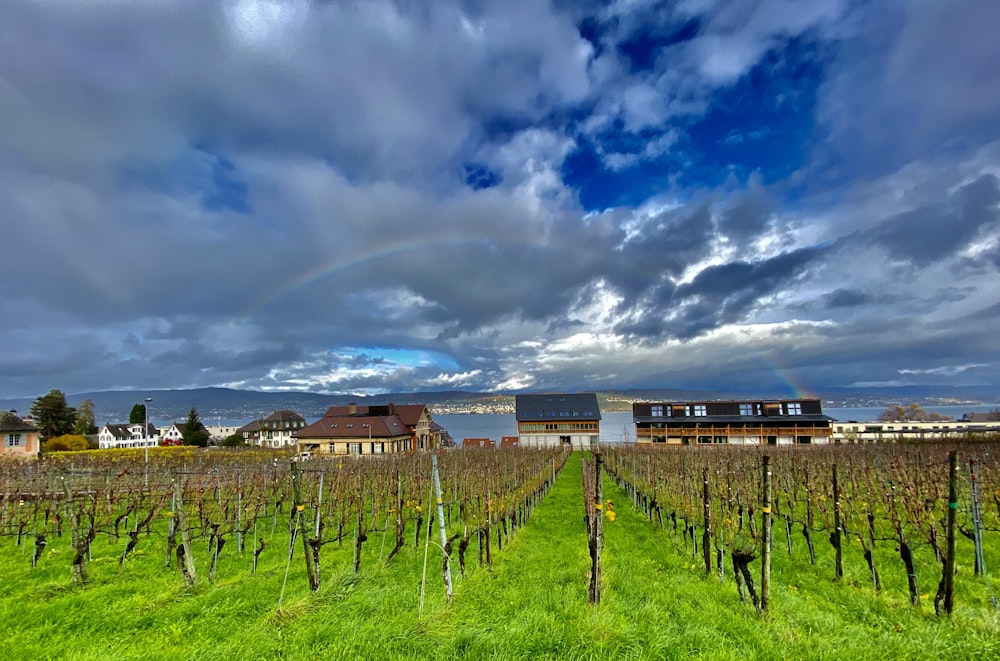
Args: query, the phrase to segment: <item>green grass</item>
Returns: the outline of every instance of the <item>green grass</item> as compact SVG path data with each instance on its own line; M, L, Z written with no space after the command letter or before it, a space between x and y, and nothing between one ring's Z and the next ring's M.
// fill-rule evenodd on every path
M275 533L256 575L249 575L250 552L237 556L233 539L221 556L216 582L187 589L176 569L164 567L162 538L146 536L118 574L118 558L125 540L110 545L102 535L95 543L90 583L83 587L71 583L69 540L53 538L38 567L30 568L30 548L18 548L11 539L0 540L0 617L6 626L0 641L0 657L11 659L418 659L948 659L1000 657L1000 619L989 605L984 583L964 576L952 619L935 618L929 597L919 610L908 606L904 580L889 547L880 556L886 589L880 596L869 586L860 553L851 548L845 579L832 581L832 552L825 540L817 540L818 564L812 568L805 559L805 544L796 538L791 559L784 549L784 533L776 528L771 612L763 616L739 600L730 573L723 584L710 575L673 534L644 519L608 479L604 495L614 501L618 519L605 522L603 601L596 609L587 603L588 561L578 454L574 456L545 500L487 568L478 568L474 542L469 551L470 575L463 579L455 565L455 597L450 605L444 600L439 559L432 551L424 607L419 613L423 549L410 546L390 563L379 563L380 537L375 533L366 545L361 574L353 574L351 542L324 546L322 590L314 594L308 591L300 545L287 565L287 538ZM207 550L202 542L196 549L199 573L207 574ZM286 567L289 571L282 608L277 606ZM921 590L933 593L930 569ZM750 566L759 575L759 560Z

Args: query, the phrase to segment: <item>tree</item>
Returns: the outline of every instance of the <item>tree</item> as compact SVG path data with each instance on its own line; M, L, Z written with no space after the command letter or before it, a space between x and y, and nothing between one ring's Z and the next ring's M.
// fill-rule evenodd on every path
M207 430L201 422L196 408L192 407L189 412L188 418L181 430L184 445L203 447L207 445L209 438Z
M42 452L80 451L89 449L89 444L88 439L81 435L67 434L48 439L40 445Z
M96 425L93 402L89 399L84 399L76 409L75 424L73 431L73 435L86 436L97 434L99 430Z
M245 439L242 433L236 432L223 439L219 444L220 446L227 447L240 447L246 445Z
M67 405L65 394L58 390L54 389L35 400L30 410L32 416L40 431L40 440L44 440L71 433L74 429L75 419L75 409Z
M941 421L950 420L949 417L935 412L929 413L916 403L911 403L906 407L895 405L888 408L880 414L878 420L886 422L911 422L934 421Z
M146 420L146 404L135 404L132 408L129 417L129 424L144 424Z

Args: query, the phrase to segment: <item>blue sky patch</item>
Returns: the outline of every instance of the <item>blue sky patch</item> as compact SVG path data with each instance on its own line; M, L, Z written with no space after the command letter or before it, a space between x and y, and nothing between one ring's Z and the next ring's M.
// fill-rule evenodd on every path
M252 212L247 184L240 178L236 165L222 154L206 147L196 145L186 150L169 162L131 162L121 169L120 179L124 188L143 188L175 197L197 195L201 206L208 211L217 212L228 211L246 215Z

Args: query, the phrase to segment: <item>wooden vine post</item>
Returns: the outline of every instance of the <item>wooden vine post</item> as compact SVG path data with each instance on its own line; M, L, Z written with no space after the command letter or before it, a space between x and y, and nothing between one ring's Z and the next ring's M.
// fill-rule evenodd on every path
M603 495L601 473L602 475L602 458L600 452L595 452L594 457L594 518L591 531L590 548L592 560L592 568L589 595L591 603L597 605L600 601L601 565L601 558L603 543L603 528L602 524L603 514Z
M319 563L315 561L309 541L309 523L304 515L305 505L302 494L301 481L301 473L296 462L292 461L291 468L294 496L295 517L298 533L302 539L308 580L311 590L315 592L320 589L320 580Z
M834 530L831 534L830 539L835 551L835 575L838 579L843 577L842 536L841 495L838 480L837 464L833 464L832 469L832 477L834 517Z
M708 468L703 468L703 519L704 531L702 541L702 548L706 574L710 575L712 570L711 555L711 544L710 507L711 500L710 499L708 473Z
M174 493L174 517L177 523L177 530L180 534L181 542L177 550L178 559L181 571L188 586L195 586L197 579L195 564L186 512L184 506L183 488L180 480L175 476L173 481Z
M954 450L949 453L949 491L947 508L946 531L946 542L947 546L942 579L942 592L944 612L948 615L952 615L954 603L954 587L956 540L956 518L958 503L957 489L958 477L958 451Z
M87 564L87 558L89 551L89 537L82 534L81 529L80 515L77 511L69 485L63 476L62 482L67 504L67 510L72 526L72 544L74 551L74 557L72 562L74 582L86 583L88 579Z
M761 561L762 561L760 611L765 613L768 609L770 598L771 570L772 524L772 502L773 498L772 485L772 474L770 466L770 456L764 454L762 463L763 483L762 528Z

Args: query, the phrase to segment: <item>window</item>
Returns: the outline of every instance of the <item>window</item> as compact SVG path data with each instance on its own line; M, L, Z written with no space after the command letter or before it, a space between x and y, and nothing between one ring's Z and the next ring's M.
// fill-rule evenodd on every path
M349 447L348 450L350 454L361 455L361 443L349 443Z
M380 454L384 453L384 442L377 442L373 444L373 453Z
M699 404L695 405L690 405L690 415L693 416L702 417L707 415L707 406L703 404Z
M787 414L790 415L802 415L801 402L789 402L786 404Z
M663 417L663 406L658 404L651 406L651 417Z
M21 445L21 434L10 433L7 437L7 441L6 445L9 447L17 447Z
M752 403L742 403L739 405L740 415L743 416L753 416L758 415L758 408L756 404Z

